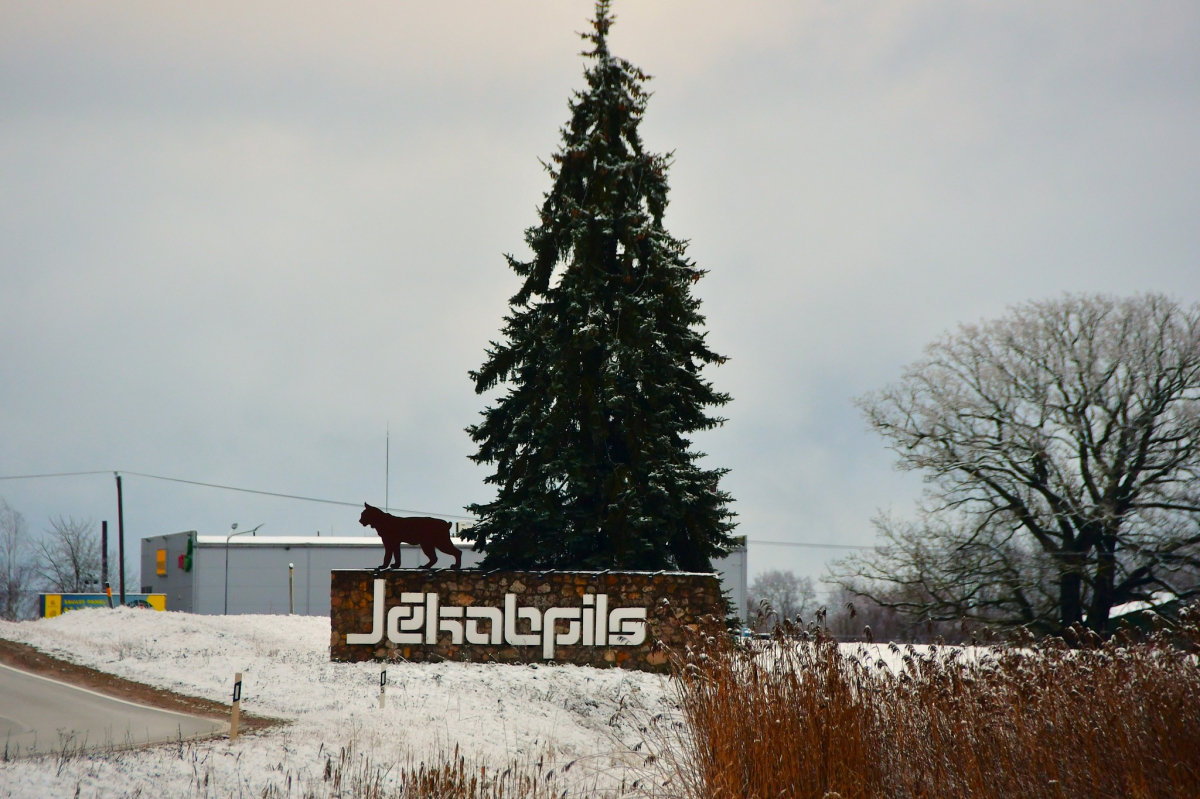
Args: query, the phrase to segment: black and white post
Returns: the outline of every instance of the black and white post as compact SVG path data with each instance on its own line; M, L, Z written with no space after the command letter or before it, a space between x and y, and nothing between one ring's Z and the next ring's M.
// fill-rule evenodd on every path
M380 688L379 703L381 709L385 708L385 699L387 679L387 674L386 669L381 671L380 680Z
M234 742L237 738L240 715L240 704L242 688L242 673L238 671L235 675L233 691L231 711L231 719L230 740Z

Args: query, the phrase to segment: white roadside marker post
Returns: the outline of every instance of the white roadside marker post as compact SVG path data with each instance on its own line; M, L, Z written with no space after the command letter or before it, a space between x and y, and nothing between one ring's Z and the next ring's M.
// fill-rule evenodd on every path
M236 741L238 733L239 720L240 716L240 704L242 685L242 673L238 672L235 676L235 681L233 689L231 716L231 722L230 741Z
M381 671L380 682L380 687L379 704L381 709L385 708L385 696L387 680L387 674L386 669Z
M289 562L288 566L289 570L289 615L294 615L294 594L293 590L294 582L294 563Z

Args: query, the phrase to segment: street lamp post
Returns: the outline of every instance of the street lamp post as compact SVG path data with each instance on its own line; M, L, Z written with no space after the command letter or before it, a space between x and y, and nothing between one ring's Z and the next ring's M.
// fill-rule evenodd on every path
M224 591L224 615L228 615L228 577L229 561L228 556L230 539L235 536L254 533L264 525L261 524L251 530L236 531L238 526L235 522L231 527L231 533L226 537L225 546L225 568Z

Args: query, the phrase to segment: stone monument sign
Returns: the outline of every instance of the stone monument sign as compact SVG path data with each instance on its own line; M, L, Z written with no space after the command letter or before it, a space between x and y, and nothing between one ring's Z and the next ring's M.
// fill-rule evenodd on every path
M724 603L716 573L645 572L414 570L334 570L331 579L331 660L340 661L380 660L502 662L517 663L548 662L658 670L667 668L667 649L682 646L694 633L723 631Z

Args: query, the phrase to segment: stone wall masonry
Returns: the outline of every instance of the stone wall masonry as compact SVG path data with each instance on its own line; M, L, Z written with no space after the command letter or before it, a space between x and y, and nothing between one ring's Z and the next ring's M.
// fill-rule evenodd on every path
M369 570L334 570L331 576L331 659L335 661L400 660L421 662L452 661L523 663L548 662L661 671L668 669L667 649L678 648L698 632L717 633L723 629L724 605L717 574L669 572L497 571L455 570L391 570L377 575Z

